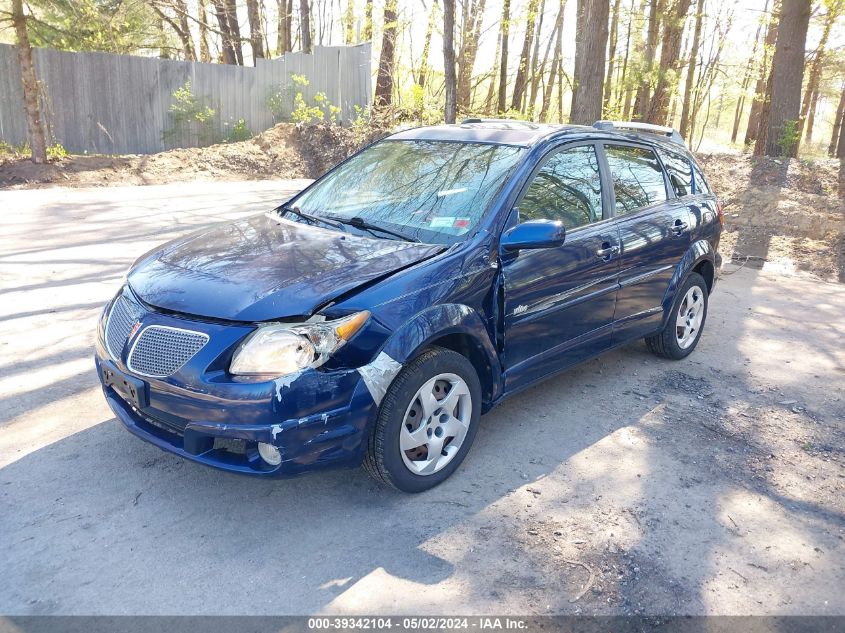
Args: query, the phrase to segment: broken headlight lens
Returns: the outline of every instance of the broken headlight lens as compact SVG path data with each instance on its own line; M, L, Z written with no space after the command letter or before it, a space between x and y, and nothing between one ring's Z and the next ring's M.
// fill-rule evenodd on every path
M260 326L255 332L248 336L235 353L230 366L230 373L238 375L257 375L280 376L297 372L307 368L320 366L337 350L345 344L366 322L371 314L367 311L362 311L338 320L299 324L270 324Z

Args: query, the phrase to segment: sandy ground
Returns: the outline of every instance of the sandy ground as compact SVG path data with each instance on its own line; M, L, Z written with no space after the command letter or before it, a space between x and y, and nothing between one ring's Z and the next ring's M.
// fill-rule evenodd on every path
M0 416L0 614L245 614L360 613L845 614L845 415L844 286L804 275L743 268L718 282L703 339L693 356L677 363L655 359L640 342L602 357L516 397L484 417L474 447L457 475L433 491L413 497L380 488L360 470L320 474L287 481L260 481L219 472L182 461L132 437L114 420L98 389L91 350L95 319L133 258L157 244L203 224L264 210L302 183L269 182L0 192Z

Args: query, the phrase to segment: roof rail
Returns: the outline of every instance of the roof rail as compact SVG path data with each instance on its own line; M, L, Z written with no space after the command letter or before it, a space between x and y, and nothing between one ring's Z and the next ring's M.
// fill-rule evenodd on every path
M678 131L671 127L657 125L641 122L612 121L602 120L594 123L592 127L602 130L628 130L638 132L644 132L668 137L668 140L686 147L685 141Z
M520 119L498 118L484 118L470 117L462 120L460 125L476 123L498 123L519 124L536 126L537 122Z

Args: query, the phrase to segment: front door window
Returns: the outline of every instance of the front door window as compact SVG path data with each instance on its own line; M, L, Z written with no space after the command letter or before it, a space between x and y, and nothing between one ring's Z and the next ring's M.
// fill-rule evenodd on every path
M602 219L602 206L601 181L597 154L594 146L588 145L563 150L553 155L536 174L519 205L520 222L537 219L561 220L567 231Z

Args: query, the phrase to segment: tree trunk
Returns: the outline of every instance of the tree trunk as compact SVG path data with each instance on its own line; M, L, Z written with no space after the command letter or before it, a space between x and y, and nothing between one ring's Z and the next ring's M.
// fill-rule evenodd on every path
M609 38L608 66L605 80L603 102L605 111L609 109L612 95L613 85L613 78L617 46L620 5L621 0L615 0L612 14Z
M394 81L393 77L397 20L397 0L386 0L383 16L383 30L381 52L377 75L374 102L374 107L384 107L392 105L392 101Z
M207 22L208 18L207 0L198 0L199 31L200 49L200 61L205 62L212 62L211 57L209 43L209 31Z
M264 50L264 41L261 29L261 24L258 0L247 0L247 12L250 31L250 43L253 55L253 64L255 65L257 59L265 57Z
M501 26L497 37L497 41L494 59L494 63L490 78L490 83L488 87L488 92L484 104L484 110L485 114L494 114L493 104L496 93L496 80L499 74L499 67L502 39Z
M559 11L555 23L552 35L555 39L555 48L548 81L543 92L541 110L539 116L540 122L546 122L548 117L548 113L554 93L555 78L558 73L561 60L560 55L562 47L562 39L563 23L566 0L560 0Z
M540 0L540 4L538 14L538 21L536 31L536 35L533 42L533 50L530 65L530 72L526 82L527 86L530 86L530 90L526 90L528 96L523 107L523 112L527 113L532 116L537 94L537 87L543 71L538 71L540 40L542 36L542 30L545 7L545 0ZM553 33L550 39L551 43L554 34Z
M294 0L286 0L286 28L285 32L286 36L286 51L293 51L293 40L294 32L293 27L294 5Z
M770 54L776 44L781 11L781 0L775 0L772 8L772 12L769 21L764 42L763 57L760 74L755 87L755 94L753 98L745 135L744 142L747 146L756 141L760 128L760 121L766 99L766 90L771 69Z
M472 74L477 54L483 17L485 10L485 0L478 0L478 2L473 1L463 15L463 30L462 45L459 53L457 83L457 108L463 111L471 110L471 94Z
M444 117L446 123L455 123L456 117L457 93L457 81L455 65L454 35L455 21L455 0L444 0L444 21L443 44L445 86L445 100Z
M175 3L179 20L179 29L177 32L183 46L183 52L187 61L196 61L197 57L191 32L188 20L188 10L184 0L176 0Z
M808 144L812 144L812 139L814 127L815 116L817 111L820 92L816 91L813 95L811 102L810 108L805 125L805 139Z
M682 137L686 138L689 131L690 111L697 64L697 60L699 52L704 14L704 0L698 0L696 8L695 24L694 29L693 38L690 51L683 99L681 119L679 132Z
M347 0L347 5L345 17L344 41L346 45L350 45L354 44L355 38L355 30L354 0Z
M737 102L732 130L731 142L735 143L738 136L738 132L743 110L745 105L746 93L750 83L753 74L754 64L757 52L759 40L762 28L762 20L758 24L751 53L741 87L740 95ZM763 12L767 12L769 0L765 0Z
M281 56L290 49L287 48L287 22L288 0L277 0L277 36L276 57Z
M28 131L28 138L31 150L31 161L36 164L47 163L46 142L39 103L38 84L33 62L32 50L29 40L27 28L27 17L24 13L22 0L12 0L12 20L16 34L18 59L21 70L23 92Z
M425 88L428 72L428 66L430 51L431 40L436 20L437 4L437 0L433 0L425 35L420 68L417 79L417 85L421 88Z
M303 52L312 53L311 21L310 9L308 0L300 0L299 10L300 14L301 48Z
M689 126L691 139L695 133L697 115L706 95L707 109L704 123L701 127L701 136L698 142L699 146L704 134L709 117L712 102L711 93L715 79L720 74L719 62L732 25L731 12L730 13L724 30L719 28L719 18L716 22L716 32L713 36L713 40L718 43L715 53L711 52L710 58L704 66L700 75L699 86L703 86L694 94Z
M153 4L151 8L160 19L162 38L164 31L163 25L166 23L178 37L182 46L183 57L187 61L196 61L196 55L188 21L187 7L184 0L174 0L170 6L177 15L174 17L164 11L157 5Z
M509 37L510 15L510 0L504 0L501 21L501 51L499 71L500 72L499 79L497 112L502 113L507 109L507 88L508 66L508 49Z
M529 69L531 45L533 40L535 24L539 0L528 0L526 20L526 30L519 64L514 85L514 90L511 104L511 108L515 110L521 110L527 81L526 80Z
M841 159L845 159L845 121L840 120L838 142L837 146L836 157Z
M560 60L561 60L558 67L557 87L558 115L558 122L563 124L564 110L563 111L564 104L564 97L563 81L565 76L565 72L563 68L563 50L562 39L561 39L557 48L557 53Z
M649 104L647 120L661 125L666 123L669 101L669 93L673 88L671 83L677 72L678 68L681 40L687 15L692 0L675 0L674 4L669 8L664 27L659 66L658 81Z
M634 104L633 119L642 120L649 111L650 105L651 83L652 79L651 75L653 69L660 27L660 20L663 10L663 0L651 0L651 9L649 17L642 72L642 78Z
M590 125L601 118L602 110L603 82L608 33L609 0L578 0L575 61L573 80L573 92L570 119L570 123Z
M805 58L805 48L807 31L811 9L810 0L783 0L783 7L777 42L772 61L771 85L768 94L768 121L765 129L756 142L754 155L781 156L796 156L800 136L796 139L790 138L798 129L798 119L800 115L801 95Z
M833 1L829 4L827 15L825 19L821 38L815 52L815 56L811 65L807 88L804 95L799 120L799 139L801 138L807 119L811 112L811 106L818 97L819 86L827 42L830 34L831 29L845 3Z
M232 39L232 33L230 29L228 15L225 0L212 0L213 5L218 24L219 30L221 34L221 48L223 64L235 65L238 63Z
M836 151L839 140L840 131L842 127L845 127L843 119L845 119L845 81L843 81L841 94L835 117L835 119L830 142L828 149L828 155L832 157L836 155Z
M237 9L236 0L225 0L225 7L232 46L234 51L235 57L238 65L243 65L243 61L242 42L239 24L237 14Z
M365 7L365 12L364 27L362 37L363 41L368 41L372 40L373 34L373 0L366 0Z
M553 72L547 83L545 80L546 69L549 63L549 57L552 52L552 47L557 45L557 34L559 27L559 22L562 22L562 15L559 20L556 16L552 30L548 37L548 40L543 57L538 68L534 70L534 75L531 86L530 107L529 111L533 119L533 110L536 105L536 100L542 83L547 87L548 83L554 84ZM547 108L544 101L541 105L541 112L545 106ZM546 90L544 89L541 99L545 97Z
M632 107L634 86L632 80L628 77L629 59L631 53L632 39L632 23L634 20L634 9L636 0L631 0L627 30L626 52L623 64L623 68L621 82L624 87L624 92L622 112L622 116L623 120L630 120ZM633 33L633 46L635 53L640 51L642 44L641 31L638 27ZM642 0L640 8L639 14L644 14L647 0Z

